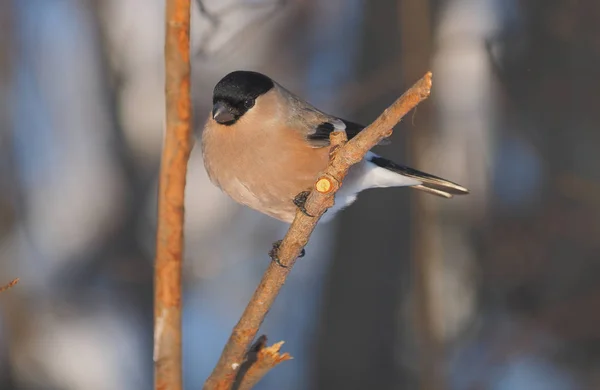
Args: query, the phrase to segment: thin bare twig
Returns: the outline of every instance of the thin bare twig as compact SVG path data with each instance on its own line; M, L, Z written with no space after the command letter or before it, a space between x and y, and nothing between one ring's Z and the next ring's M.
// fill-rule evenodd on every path
M181 343L181 285L183 246L184 202L184 192L188 158L192 149L191 126L190 78L189 50L190 46L190 0L166 0L165 75L166 109L166 131L161 163L158 205L158 218L155 279L154 334L155 390L182 390Z
M429 96L431 85L431 73L429 72L388 108L369 126L347 143L345 132L335 132L331 134L331 146L330 161L327 168L318 178L314 188L308 198L305 206L309 214L318 217L312 218L299 211L279 248L278 254L279 260L288 268L283 268L272 262L266 271L260 283L231 335L213 372L204 385L204 389L209 390L218 389L227 390L231 388L249 347L272 304L283 285L301 250L307 243L320 217L334 203L334 196L351 166L361 161L369 150L391 134L393 128L405 114Z
M10 282L9 283L5 285L0 287L0 293L1 293L15 286L20 280L19 278L16 278Z
M233 385L233 390L249 390L255 385L273 368L282 362L293 359L288 353L279 354L280 350L284 342L281 341L271 346L267 346L267 337L262 334L252 346L248 353L245 361L240 368L238 372L237 377Z

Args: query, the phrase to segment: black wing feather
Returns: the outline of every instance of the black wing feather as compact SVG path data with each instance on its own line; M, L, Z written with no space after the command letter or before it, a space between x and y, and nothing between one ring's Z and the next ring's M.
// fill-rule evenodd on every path
M315 141L328 141L330 133L332 133L335 129L334 125L329 122L323 122L317 126L314 133L307 136L308 140Z
M328 122L323 122L317 126L314 133L309 135L307 138L311 141L325 142L328 146L329 137L332 132L335 131L335 127L332 123ZM357 135L361 131L365 128L365 126L349 121L341 119L338 119L343 122L346 128L345 127L346 134L348 139L351 139ZM380 145L384 145L390 143L386 138L380 142Z
M346 132L348 139L352 139L355 136L366 127L353 122L351 122L346 120L342 120L346 126Z

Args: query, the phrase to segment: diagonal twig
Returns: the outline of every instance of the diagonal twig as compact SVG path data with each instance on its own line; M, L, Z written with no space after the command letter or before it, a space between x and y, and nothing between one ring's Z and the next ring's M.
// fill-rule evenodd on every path
M299 211L279 247L278 256L280 261L286 268L278 266L273 261L265 272L261 281L239 321L235 326L216 366L204 385L204 390L223 389L231 389L239 369L254 338L267 313L279 292L302 249L308 242L310 236L322 214L333 205L335 193L340 187L350 167L362 160L368 151L382 140L390 135L394 126L413 108L428 97L430 93L432 75L429 71L425 76L416 83L387 109L371 124L351 140L346 142L346 135L343 131L331 133L331 146L330 161L327 168L319 177L305 204L308 214L318 217L312 218Z
M1 293L15 286L20 280L19 278L16 278L7 284L3 286L0 286L0 293Z

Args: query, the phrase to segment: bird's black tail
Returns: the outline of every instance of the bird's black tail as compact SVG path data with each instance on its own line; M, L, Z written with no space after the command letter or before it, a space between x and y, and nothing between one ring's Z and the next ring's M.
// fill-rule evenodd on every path
M397 173L406 177L415 179L421 182L421 184L412 186L413 188L445 198L451 198L455 195L462 195L470 193L467 189L457 184L433 175L416 170L406 166L400 165L379 156L373 155L368 160L378 166Z

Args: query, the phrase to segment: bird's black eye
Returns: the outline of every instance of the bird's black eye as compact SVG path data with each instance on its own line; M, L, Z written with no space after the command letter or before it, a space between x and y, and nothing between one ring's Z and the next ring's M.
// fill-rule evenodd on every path
M247 110L248 109L252 108L255 104L255 100L253 99L249 99L244 102L244 106Z

